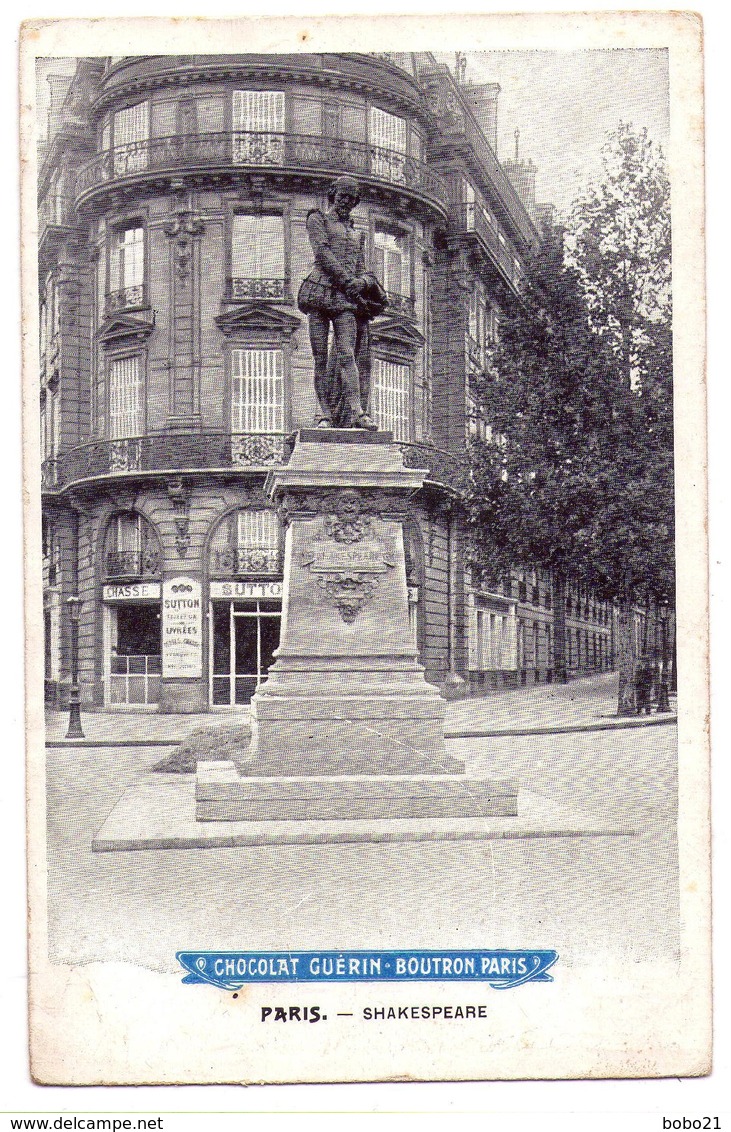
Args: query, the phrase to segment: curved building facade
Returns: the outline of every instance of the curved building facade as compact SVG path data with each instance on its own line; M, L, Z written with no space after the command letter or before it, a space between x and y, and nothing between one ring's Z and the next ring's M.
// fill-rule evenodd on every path
M469 373L494 336L501 308L515 300L523 258L538 238L532 219L497 161L488 140L496 96L491 88L465 91L428 55L351 55L130 57L80 61L72 79L55 83L39 181L40 381L44 508L44 598L47 694L54 703L64 700L70 672L69 595L80 597L79 656L82 702L105 708L198 711L247 703L277 648L282 586L281 528L263 493L267 471L288 458L290 436L313 423L316 409L307 325L296 306L296 291L312 260L305 224L308 211L324 205L328 184L344 171L358 177L362 198L352 218L365 237L368 264L389 291L389 311L371 325L371 416L402 445L408 466L429 468L428 481L413 501L406 539L413 629L429 679L439 682L450 672L467 681L474 657L484 657L469 619L496 603L515 629L515 603L504 595L480 596L469 584L458 504L466 444L477 427L470 407ZM517 651L509 646L498 660L508 671L518 667Z

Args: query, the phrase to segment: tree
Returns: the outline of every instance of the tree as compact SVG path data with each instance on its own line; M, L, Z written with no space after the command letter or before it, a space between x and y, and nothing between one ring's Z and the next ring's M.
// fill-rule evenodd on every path
M571 216L571 240L567 242L568 262L578 270L587 297L591 326L609 348L617 373L617 411L624 426L621 463L604 473L604 505L594 515L585 535L594 573L618 601L619 714L629 714L635 710L633 675L636 663L632 613L637 600L671 598L674 591L674 484L673 475L670 193L662 151L642 132L622 122L602 149L603 176L576 201Z
M493 575L505 575L516 562L531 562L549 569L553 580L554 640L553 666L557 681L566 682L565 630L566 590L568 576L587 573L586 532L599 505L600 470L612 459L617 446L612 414L614 386L611 358L601 337L592 329L580 274L564 264L561 233L548 233L532 264L523 297L501 324L501 340L488 371L476 382L476 393L492 426L492 442L473 444L471 481L468 493L468 520L475 561L491 564Z
M503 573L508 562L531 561L549 568L554 579L554 666L558 679L565 678L564 633L566 578L577 575L602 597L618 601L619 714L633 713L635 657L633 622L636 602L673 594L672 359L670 323L670 239L668 186L660 153L643 133L622 124L603 148L604 178L576 203L565 240L567 256L555 235L548 235L530 270L521 303L501 322L501 341L491 368L478 383L478 392L497 441L474 445L468 510L476 559L493 560Z

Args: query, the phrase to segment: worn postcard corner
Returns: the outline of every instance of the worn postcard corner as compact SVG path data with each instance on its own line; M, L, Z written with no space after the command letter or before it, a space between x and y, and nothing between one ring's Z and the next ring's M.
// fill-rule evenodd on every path
M405 18L29 21L22 26L21 64L31 1060L34 1081L63 1085L679 1077L711 1072L708 677L704 336L702 23L694 12Z

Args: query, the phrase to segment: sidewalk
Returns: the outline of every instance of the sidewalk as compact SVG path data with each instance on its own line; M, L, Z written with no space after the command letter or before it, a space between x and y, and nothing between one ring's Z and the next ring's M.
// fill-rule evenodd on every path
M617 673L609 673L575 680L566 685L537 685L532 687L493 692L486 695L446 704L446 738L461 738L502 735L554 734L644 726L675 722L675 714L622 718L616 717ZM181 742L196 728L228 727L248 716L248 708L189 715L164 715L154 712L81 712L85 740L65 740L68 712L49 711L46 715L47 741L50 746L174 746Z

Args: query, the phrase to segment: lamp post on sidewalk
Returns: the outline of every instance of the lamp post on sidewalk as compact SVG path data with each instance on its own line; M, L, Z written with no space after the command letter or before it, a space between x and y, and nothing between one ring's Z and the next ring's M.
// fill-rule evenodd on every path
M668 634L667 630L668 626L669 604L667 597L663 597L659 603L659 613L661 628L661 663L662 667L660 683L658 691L657 713L670 712L668 680Z
M76 595L72 595L67 600L71 629L71 684L69 690L69 723L66 738L71 739L84 738L84 734L81 724L80 705L79 670L79 622L81 599Z

